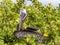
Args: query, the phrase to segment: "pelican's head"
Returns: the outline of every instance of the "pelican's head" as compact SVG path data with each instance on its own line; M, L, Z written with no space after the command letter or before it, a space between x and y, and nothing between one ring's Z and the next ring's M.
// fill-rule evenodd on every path
M20 15L22 13L28 14L27 13L26 9L21 9L20 11Z

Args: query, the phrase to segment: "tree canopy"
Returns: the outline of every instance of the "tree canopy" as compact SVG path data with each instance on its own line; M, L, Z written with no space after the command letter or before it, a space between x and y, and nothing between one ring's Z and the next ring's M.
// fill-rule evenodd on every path
M20 13L19 15L20 8L25 8L28 12L28 16L26 21L24 22L23 26L24 30L26 27L34 27L39 28L38 32L42 34L43 34L45 42L45 44L40 44L38 45L45 45L46 44L51 45L60 45L60 4L59 7L55 9L50 3L48 6L42 6L42 4L36 0L30 0L34 3L33 4L32 6L28 6L24 5L24 0L17 0L17 3L14 3L10 0L2 0L2 2L0 2L0 45L26 45L26 42L24 40L26 39L21 39L19 42L18 39L15 39L13 33L16 29L17 25L19 22L20 16L19 18ZM36 45L34 41L35 41L35 37L31 37L29 39L31 40L28 42L32 44L30 45Z

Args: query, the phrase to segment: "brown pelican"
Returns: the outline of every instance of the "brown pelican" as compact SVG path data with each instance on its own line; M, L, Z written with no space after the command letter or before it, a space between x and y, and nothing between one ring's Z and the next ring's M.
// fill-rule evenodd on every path
M21 11L20 9L20 14L21 18L20 16L20 22L17 27L17 30L14 32L14 36L19 39L23 37L24 38L28 36L36 36L37 39L39 43L43 43L43 36L39 33L37 31L38 29L37 28L27 27L26 29L22 30L20 29L22 29L22 25L27 16L27 12L26 9L22 9Z

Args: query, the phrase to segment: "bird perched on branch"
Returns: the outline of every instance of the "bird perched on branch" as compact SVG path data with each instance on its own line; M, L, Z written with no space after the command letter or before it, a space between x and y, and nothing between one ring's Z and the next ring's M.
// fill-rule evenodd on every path
M23 37L25 38L26 37L30 35L31 36L36 36L36 37L38 41L36 42L41 43L43 43L43 38L42 34L41 34L35 31L39 30L37 28L27 27L26 29L22 30L22 25L27 16L27 12L26 9L21 9L20 12L20 21L18 25L17 26L17 30L19 30L14 32L14 36L19 39ZM27 41L28 43L28 39L27 37Z

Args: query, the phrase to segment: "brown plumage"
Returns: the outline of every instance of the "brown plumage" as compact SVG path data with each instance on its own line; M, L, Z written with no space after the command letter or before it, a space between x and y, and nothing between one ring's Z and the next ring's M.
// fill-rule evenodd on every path
M36 37L38 41L36 42L43 43L43 36L39 33L37 32L38 28L27 27L27 28L23 30L22 27L23 22L25 19L27 15L28 14L22 13L21 12L21 17L20 22L17 26L17 30L14 32L14 36L19 39L23 37L24 38L30 35L31 36L35 36ZM22 17L22 15L23 15L23 16Z

